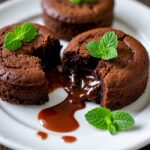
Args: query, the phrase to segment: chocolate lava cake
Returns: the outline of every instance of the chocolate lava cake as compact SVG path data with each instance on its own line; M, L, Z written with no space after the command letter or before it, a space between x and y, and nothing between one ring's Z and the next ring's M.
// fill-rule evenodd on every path
M43 16L45 23L46 26L55 33L58 37L66 40L70 40L75 36L80 33L87 30L100 27L107 27L111 26L113 20L113 16L114 0L98 0L94 3L89 3L75 4L69 0L42 0Z
M67 47L64 51L62 60L64 72L74 77L73 82L75 88L80 88L80 80L81 82L80 76L86 76L88 72L94 75L96 80L100 80L100 86L96 87L98 88L93 90L99 90L95 96L94 101L101 104L104 108L105 107L112 109L118 109L131 103L138 99L145 90L147 83L149 71L149 61L148 54L146 50L141 43L129 35L126 34L121 31L108 28L98 28L100 29L95 29L81 34L74 38ZM118 44L117 49L118 53L118 57L114 59L107 61L100 59L95 58L91 56L86 48L87 43L94 40L99 40L105 33L112 31L118 36ZM90 99L85 99L88 100Z
M21 48L15 51L11 51L6 49L4 46L4 40L6 36L7 33L13 31L13 29L15 25L8 26L3 28L4 29L0 29L0 98L4 101L6 101L15 104L37 105L42 104L48 101L48 96L47 81L45 77L45 72L43 71L47 71L55 67L58 62L60 61L59 58L60 49L61 49L60 43L58 39L52 34L53 33L43 26L35 24L34 25L37 29L38 33L37 37L32 41L28 43L24 43Z

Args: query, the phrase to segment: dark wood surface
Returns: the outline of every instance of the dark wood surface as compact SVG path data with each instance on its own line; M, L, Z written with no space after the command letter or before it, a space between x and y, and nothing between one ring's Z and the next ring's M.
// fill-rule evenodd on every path
M150 7L150 0L137 0L145 4ZM7 148L4 146L0 145L0 150L10 150L12 149ZM141 149L142 150L150 150L150 145L147 146ZM7 0L5 0L0 0L0 2L3 2ZM134 140L134 139L133 138L133 140Z
M3 2L7 0L5 0L0 0L0 2Z
M150 7L150 0L137 0L145 4ZM150 149L149 148L149 150L150 150Z

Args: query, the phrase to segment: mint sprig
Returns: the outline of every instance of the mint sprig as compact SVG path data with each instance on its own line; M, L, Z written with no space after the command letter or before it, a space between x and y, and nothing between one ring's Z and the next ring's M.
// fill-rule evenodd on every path
M15 26L14 28L14 32L11 32L7 33L6 38L5 36L4 44L5 48L6 48L11 51L13 51L19 49L22 45L24 43L30 42L35 39L38 33L37 29L35 27L32 23L25 23L19 26Z
M126 131L128 129L132 128L134 125L134 120L131 115L127 112L121 111L114 111L112 114L113 123L119 132L120 131Z
M75 4L88 3L93 3L97 1L98 0L70 0L71 2Z
M132 116L127 112L118 110L119 111L110 111L109 109L105 108L96 108L92 110L85 114L85 117L88 122L95 127L102 130L107 130L111 133L110 134L114 135L118 132L120 131L124 131L128 130L134 126L135 122Z
M100 41L92 41L90 42L86 45L87 49L91 55L92 56L98 58L100 58L104 60L109 60L117 57L118 55L117 51L118 39L117 35L113 32L108 32L104 34Z
M12 51L20 48L22 44L20 40L16 37L14 32L9 32L6 36L4 43L5 48L9 49L7 50L12 50Z

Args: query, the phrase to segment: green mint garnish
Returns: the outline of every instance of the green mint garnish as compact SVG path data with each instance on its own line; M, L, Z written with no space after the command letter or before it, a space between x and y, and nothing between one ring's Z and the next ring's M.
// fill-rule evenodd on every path
M121 111L114 111L112 114L113 123L117 129L117 131L124 131L133 127L134 125L134 120L131 115L127 112Z
M100 58L104 60L109 60L117 57L118 55L117 51L118 39L117 35L113 32L108 32L104 34L100 41L92 41L90 42L86 45L87 49L91 55L92 56L98 58Z
M111 111L105 108L100 108L102 109L97 108L96 109L89 111L85 116L88 122L93 125L97 128L99 128L105 130L108 128L107 125L106 121L106 117L111 117Z
M36 29L32 23L25 23L19 26L14 27L14 32L9 32L6 36L4 42L5 49L6 47L9 50L13 51L19 49L22 45L23 43L32 42L30 41L34 40L38 33L37 29Z
M108 126L108 130L111 135L115 135L117 132L117 131L116 127L112 124Z
M13 51L14 50L16 50L20 48L22 44L20 40L17 38L16 37L14 32L9 32L6 36L4 43L5 48L6 48Z
M83 0L69 0L73 3L78 4L82 3Z
M88 122L95 127L99 129L106 130L107 130L111 133L110 134L114 135L118 132L120 131L124 131L128 130L134 126L135 122L132 116L127 112L119 110L117 111L110 111L109 109L105 108L96 108L92 110L85 114L85 117Z
M71 2L75 4L88 3L92 3L98 1L96 0L70 0Z

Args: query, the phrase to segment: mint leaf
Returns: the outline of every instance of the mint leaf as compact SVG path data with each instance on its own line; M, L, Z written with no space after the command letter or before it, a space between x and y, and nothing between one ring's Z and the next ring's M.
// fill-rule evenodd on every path
M104 45L105 49L114 48L116 48L118 44L118 39L115 33L113 32L108 32L104 34L101 41Z
M83 0L70 0L72 3L79 4L83 2Z
M19 26L14 27L14 32L9 32L6 36L4 42L5 49L6 47L9 50L13 50L11 51L19 49L22 45L24 43L32 41L36 37L38 33L37 30L32 23L25 23Z
M112 113L112 117L113 123L119 132L120 131L124 131L129 129L133 127L135 123L134 119L133 118L128 112L122 111L115 111Z
M86 120L92 125L97 128L104 130L108 128L105 118L109 116L111 116L111 111L109 109L105 108L96 108L88 112L85 116Z
M21 41L23 39L24 35L24 34L21 29L20 26L15 26L14 29L15 33L14 31L15 37L15 38Z
M22 41L25 42L29 42L33 40L34 38L35 40L35 36L36 37L38 33L37 30L32 23L24 23L24 24L20 26L21 31L23 34L23 36Z
M99 41L91 41L93 42L89 42L86 46L88 50L92 51L91 55L94 57L99 58L103 57L102 56L101 50L100 52L99 49L99 45L100 45Z
M118 132L117 131L116 127L112 124L111 123L108 127L108 129L110 133L110 134L114 135Z
M94 109L93 109L87 113L85 115L86 120L93 126L99 129L106 130L107 130L111 133L110 134L114 135L119 131L124 131L129 129L133 127L135 123L134 119L133 118L128 112L122 111L112 111L112 113L109 109L105 108L96 108Z
M100 41L92 41L88 43L86 47L87 47L87 49L91 55L92 56L98 58L100 58L104 60L109 60L117 57L118 56L117 49L116 49L118 44L118 40L117 35L113 32L108 32L104 34Z
M6 48L13 51L19 49L20 48L22 44L20 40L18 40L13 32L9 32L6 37L4 43L5 48Z
M118 55L118 54L115 48L111 48L113 49L109 49L106 51L104 51L101 57L103 60L109 60L117 57Z
M87 3L92 3L98 1L96 0L70 0L71 2L76 4Z

